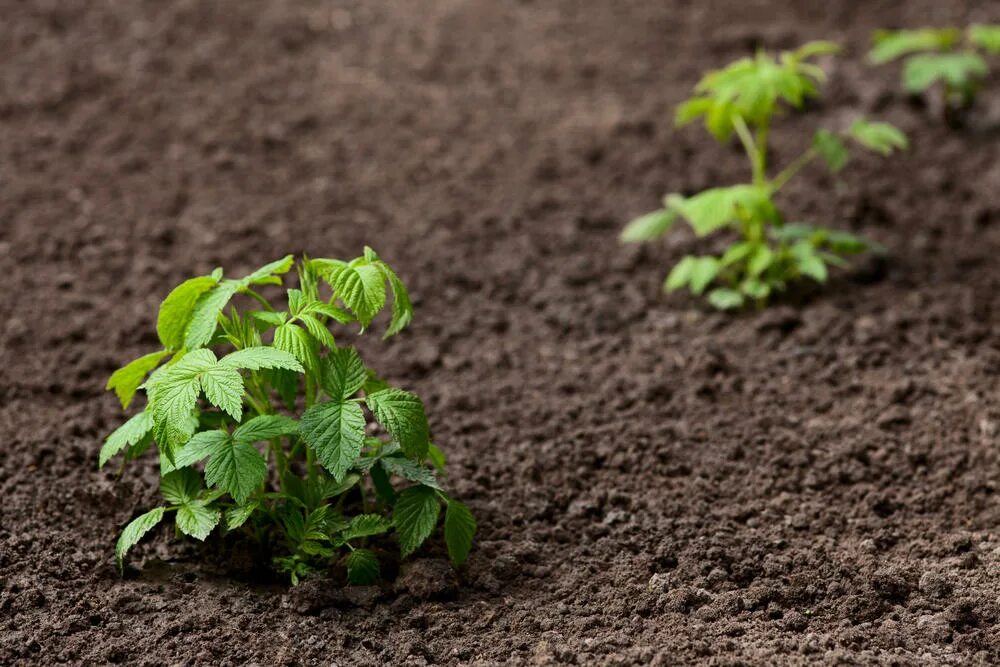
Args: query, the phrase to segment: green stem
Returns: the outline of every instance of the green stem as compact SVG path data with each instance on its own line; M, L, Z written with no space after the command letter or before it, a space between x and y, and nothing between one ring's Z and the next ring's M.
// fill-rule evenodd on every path
M752 176L754 185L762 185L767 181L763 170L763 161L757 143L745 121L738 115L733 115L733 122L734 128L752 165Z
M260 303L264 309L270 312L274 312L274 309L268 301L264 297L254 290L248 287L243 289L243 292L251 297Z
M818 156L818 151L813 147L805 152L777 175L771 182L771 186L772 192L777 192L793 177L805 166Z

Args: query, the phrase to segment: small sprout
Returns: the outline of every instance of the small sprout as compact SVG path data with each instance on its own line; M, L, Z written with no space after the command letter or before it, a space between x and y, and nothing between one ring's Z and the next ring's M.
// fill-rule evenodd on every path
M272 566L295 582L342 561L350 583L370 584L380 577L380 563L368 543L395 531L403 558L415 551L438 529L440 509L445 507L444 542L456 568L467 559L477 525L466 507L446 494L441 480L445 456L432 444L423 404L417 396L379 380L352 347L338 347L329 325L354 323L365 329L392 298L388 336L400 332L413 316L406 289L393 270L367 247L363 256L353 260L304 259L298 263L298 287L286 290L288 310L278 310L255 288L280 285L295 263L290 255L237 280L223 279L221 270L183 282L161 304L156 330L163 349L135 360L113 374L108 384L126 408L140 390L146 394L146 406L107 437L98 457L100 467L122 452L126 461L140 457L154 442L159 453L163 504L137 517L123 529L115 550L120 567L128 551L170 514L179 532L202 542L215 530L241 530L268 545L279 545ZM232 301L241 294L252 308L240 311Z
M848 140L884 156L907 147L906 135L891 125L858 118L846 131L817 130L809 149L772 177L768 173L769 138L773 120L788 108L800 109L808 98L819 97L819 86L827 79L823 70L809 59L839 51L837 45L827 42L811 42L796 50L775 56L762 52L704 76L695 89L695 96L679 106L674 120L681 126L702 118L707 130L722 144L736 137L747 155L751 171L751 183L708 189L692 196L666 195L663 208L635 219L621 232L622 242L651 241L664 235L680 220L685 220L699 237L728 230L739 238L719 256L685 256L670 271L663 286L666 291L687 288L693 295L707 294L708 303L721 310L737 309L751 303L763 306L773 294L802 278L826 283L830 266L847 267L844 257L875 249L875 244L845 233L798 224L788 224L774 202L775 194L807 165L819 157L833 174L841 171L849 162Z
M883 64L903 58L902 81L904 89L911 94L922 94L940 83L944 93L944 113L948 124L957 124L957 113L971 106L990 70L984 56L1000 54L1000 25L973 25L963 32L957 28L878 31L873 35L873 46L868 59L874 64Z

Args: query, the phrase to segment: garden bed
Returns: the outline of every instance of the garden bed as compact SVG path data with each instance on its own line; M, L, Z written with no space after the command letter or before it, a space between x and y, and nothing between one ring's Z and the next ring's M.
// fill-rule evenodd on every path
M985 91L969 129L950 131L933 112L899 94L895 68L868 69L862 58L872 28L987 21L988 3L861 3L535 2L370 3L358 1L320 8L313 3L34 3L6 8L0 33L0 268L6 280L0 306L0 663L547 664L803 663L986 664L1000 662L1000 500L998 494L1000 255L1000 166L997 161L998 87ZM360 340L366 358L392 381L423 396L436 440L449 452L449 485L478 515L478 541L456 584L434 545L384 587L340 589L320 579L292 589L253 573L239 545L212 540L204 547L174 542L166 528L135 548L121 580L112 553L117 531L155 498L157 470L152 458L121 479L95 465L101 441L119 422L120 406L102 387L112 370L149 349L157 303L175 283L221 264L235 275L289 252L353 257L368 243L392 264L410 287L417 312L413 326L387 344ZM841 40L852 52L831 62L828 96L789 120L775 151L794 156L815 125L845 123L860 112L891 121L910 134L911 152L893 158L861 157L839 182L816 167L781 194L786 212L870 236L891 250L885 260L862 262L822 291L798 292L763 312L721 315L686 297L661 295L662 276L683 253L708 246L685 232L643 247L617 245L620 228L670 190L687 193L747 178L740 154L718 149L700 129L671 130L671 112L703 72L762 46L791 48L808 39Z

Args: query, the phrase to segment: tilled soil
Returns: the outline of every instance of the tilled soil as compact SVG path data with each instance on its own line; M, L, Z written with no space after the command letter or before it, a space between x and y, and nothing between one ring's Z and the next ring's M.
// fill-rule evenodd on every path
M1000 210L996 80L963 131L947 130L934 107L900 95L896 68L869 69L861 57L872 28L998 20L990 2L702 2L437 0L433 2L109 2L37 0L0 7L0 402L0 664L160 664L995 664L1000 661L1000 501L998 497ZM416 296L413 328L388 343L362 341L368 363L425 398L436 440L450 453L450 484L480 518L478 543L456 588L433 548L383 588L340 590L321 580L290 590L251 577L163 530L135 550L123 581L112 562L115 534L129 519L156 501L155 463L97 472L96 451L122 414L102 385L114 367L153 348L156 304L177 281L221 265L234 275L288 252L351 258L368 243L397 268ZM851 53L831 62L827 100L783 121L773 160L794 156L817 125L838 126L863 113L895 122L911 135L912 151L893 160L859 156L838 182L812 168L782 196L790 215L868 234L891 252L837 277L826 291L803 291L768 310L730 317L658 290L665 271L684 253L713 246L682 232L648 247L620 247L615 239L624 221L655 206L666 191L690 192L747 178L740 154L714 145L699 128L673 132L669 115L701 73L763 45L781 49L815 37L841 40Z

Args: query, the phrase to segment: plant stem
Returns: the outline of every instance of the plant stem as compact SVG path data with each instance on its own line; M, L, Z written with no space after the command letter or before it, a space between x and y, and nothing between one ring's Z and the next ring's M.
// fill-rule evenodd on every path
M761 154L757 143L746 123L740 115L733 115L733 122L734 128L748 157L751 161L753 182L756 185L762 185L766 183L766 177L764 173L764 160ZM766 131L763 136L766 142Z
M261 295L253 289L249 288L244 288L243 292L250 296L261 304L264 309L270 312L274 312L274 310L270 303Z
M771 186L772 192L776 192L780 189L805 166L818 156L817 150L813 147L811 147L777 175L771 182Z

